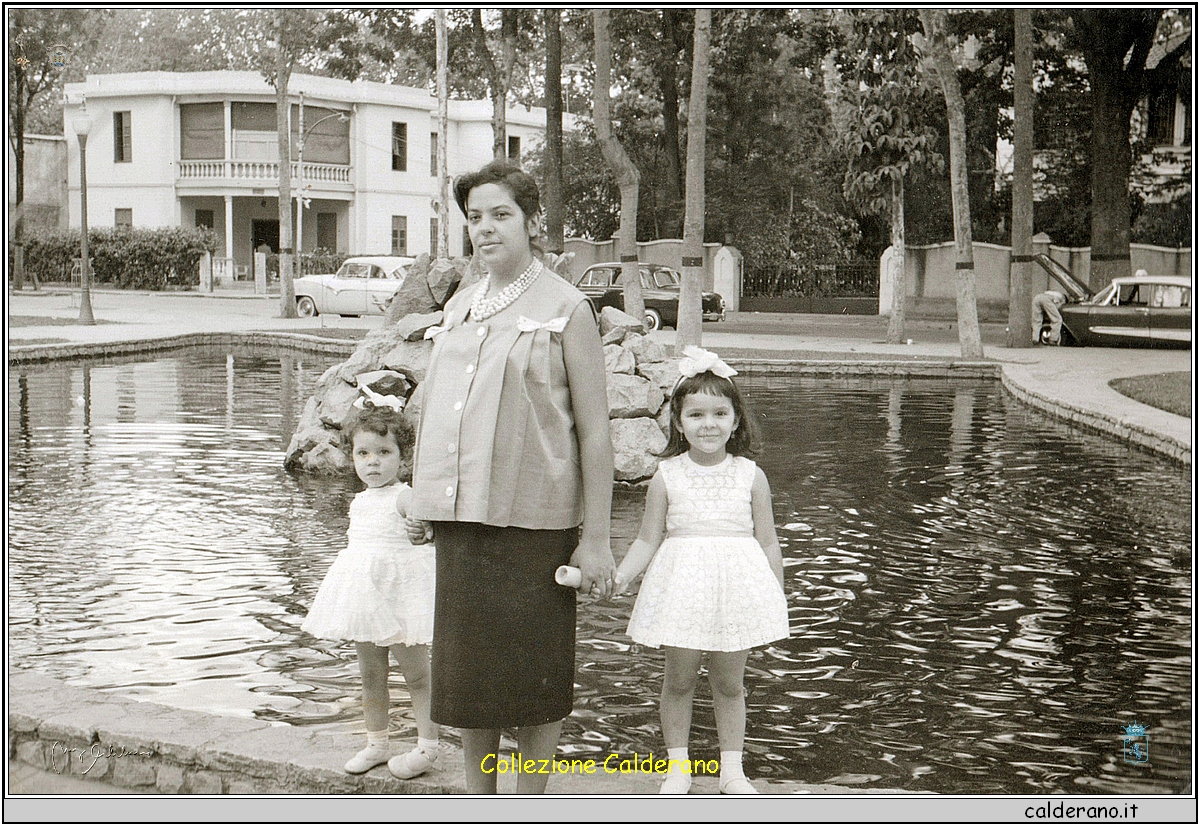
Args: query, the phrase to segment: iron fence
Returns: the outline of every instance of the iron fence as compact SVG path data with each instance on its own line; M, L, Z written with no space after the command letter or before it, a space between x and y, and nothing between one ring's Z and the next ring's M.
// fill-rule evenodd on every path
M805 265L792 270L746 270L741 293L745 297L768 296L835 297L877 297L879 293L878 263L836 263Z

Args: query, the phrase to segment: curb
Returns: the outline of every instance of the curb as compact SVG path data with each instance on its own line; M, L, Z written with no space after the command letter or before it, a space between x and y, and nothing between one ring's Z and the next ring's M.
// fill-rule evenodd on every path
M1002 369L1000 375L1002 388L1019 402L1084 430L1111 437L1129 445L1144 449L1172 462L1190 468L1192 464L1192 446L1184 444L1173 438L1154 432L1135 422L1117 419L1041 395L1022 386Z

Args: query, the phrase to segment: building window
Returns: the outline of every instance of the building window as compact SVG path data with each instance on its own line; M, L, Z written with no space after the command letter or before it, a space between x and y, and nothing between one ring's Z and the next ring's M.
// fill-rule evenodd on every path
M214 210L208 209L197 209L195 212L195 227L200 228L215 229L215 214Z
M430 175L435 178L438 173L438 132L431 132L431 158Z
M407 255L407 216L392 216L392 255Z
M132 158L131 145L131 112L113 112L114 138L114 162L131 162Z
M317 213L317 248L337 252L337 213Z
M407 123L393 122L392 127L392 170L397 171L407 171Z
M224 103L204 103L202 104L187 104L179 106L180 120L180 158L185 160L192 159L224 159L226 146L224 112Z
M131 228L133 224L132 217L132 208L116 208L114 212L115 218L114 224L116 228Z
M430 219L430 255L436 257L438 253L438 219L435 217Z
M473 246L470 239L468 227L464 226L463 228L462 241L462 255L465 257L471 257L473 254Z
M507 140L508 146L507 153L508 159L519 163L520 157L520 138L516 136L509 136Z

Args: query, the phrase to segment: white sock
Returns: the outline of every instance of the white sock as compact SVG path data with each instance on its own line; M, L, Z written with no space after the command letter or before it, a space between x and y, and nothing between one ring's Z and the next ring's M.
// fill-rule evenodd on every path
M429 739L418 737L417 745L420 750L431 756L436 755L439 750L439 738Z
M687 774L684 770L683 764L688 760L688 747L670 748L667 751L669 761L677 761L668 763L667 775L676 774Z
M744 772L742 764L743 751L722 751L720 754L720 781L726 781L738 777L744 776Z
M386 748L389 742L389 730L386 729L381 731L367 731L367 741L369 747Z

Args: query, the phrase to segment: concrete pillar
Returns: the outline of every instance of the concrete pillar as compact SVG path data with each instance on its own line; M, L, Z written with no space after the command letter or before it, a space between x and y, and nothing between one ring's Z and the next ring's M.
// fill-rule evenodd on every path
M211 292L213 289L212 276L212 257L210 253L204 252L201 257L199 263L199 288L201 292Z
M225 218L225 258L232 260L234 256L234 238L233 197L228 194L224 196Z
M739 311L741 285L742 281L742 255L735 247L723 246L715 254L713 260L713 290L725 299L727 312L735 312Z
M266 253L258 252L254 252L254 273L255 295L267 295L267 257Z

